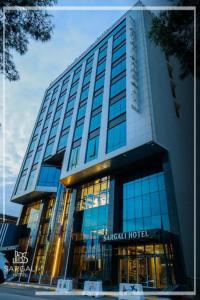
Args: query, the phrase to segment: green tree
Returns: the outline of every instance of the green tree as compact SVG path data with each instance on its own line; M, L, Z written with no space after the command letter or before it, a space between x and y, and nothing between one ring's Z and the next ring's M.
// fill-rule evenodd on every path
M29 6L33 7L38 6L50 6L56 3L56 0L1 0L0 5L0 70L1 74L3 74L3 19L5 16L5 75L8 80L13 81L17 80L20 78L17 70L13 61L13 51L17 52L21 55L25 54L28 50L29 39L31 38L35 40L44 42L49 40L52 35L53 29L52 20L51 22L52 17L47 11L43 10L27 10L23 9L15 10L5 10L5 15L2 7L15 6Z
M180 63L181 69L180 78L184 78L190 74L194 75L194 15L193 11L187 11L169 10L169 11L160 12L159 16L155 16L153 19L151 29L149 34L150 38L156 45L161 47L164 52L168 57L173 55L177 58ZM177 1L177 6L196 6L197 10L197 17L196 15L197 23L196 29L197 37L197 45L199 45L199 12L200 0L193 1L183 0ZM200 77L199 64L199 50L196 53L196 69L197 77Z

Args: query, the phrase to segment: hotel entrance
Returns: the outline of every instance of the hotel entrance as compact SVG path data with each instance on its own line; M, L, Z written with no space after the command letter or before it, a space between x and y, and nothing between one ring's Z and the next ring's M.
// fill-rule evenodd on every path
M115 249L115 254L117 251L118 257L118 278L119 282L136 283L141 284L146 287L159 288L164 288L168 286L169 278L170 276L170 281L174 282L173 268L173 264L169 262L168 256L166 252L165 252L168 248L164 249L164 245L160 244L155 244L151 245L144 245L123 247L121 246Z

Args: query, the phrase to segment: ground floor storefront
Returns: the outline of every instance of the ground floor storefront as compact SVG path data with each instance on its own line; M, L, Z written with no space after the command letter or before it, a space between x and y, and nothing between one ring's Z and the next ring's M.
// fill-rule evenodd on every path
M76 286L82 288L84 280L102 280L104 287L117 287L120 282L135 283L140 283L146 288L163 289L182 281L184 277L184 264L182 260L181 248L179 244L179 236L175 197L174 197L169 164L165 157L161 155L146 159L131 165L98 177L96 176L69 188L59 183L57 194L48 196L24 206L20 222L26 229L26 236L20 239L19 251L25 251L28 255L29 272L21 275L15 280L43 284L56 285L59 278L72 278Z

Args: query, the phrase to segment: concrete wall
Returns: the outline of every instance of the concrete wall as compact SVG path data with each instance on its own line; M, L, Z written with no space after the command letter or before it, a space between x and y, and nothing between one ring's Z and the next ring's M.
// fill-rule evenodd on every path
M179 76L180 72L179 65L175 58L170 58L170 62L173 67L173 80L176 85L176 99L173 98L170 84L170 80L167 68L166 60L164 55L159 48L154 46L150 41L148 37L148 32L150 28L151 17L149 13L145 13L144 24L146 31L146 44L148 56L149 69L151 92L151 97L153 112L152 118L154 123L155 133L155 141L161 145L168 149L169 157L172 173L175 197L173 200L176 202L180 227L181 241L185 262L187 277L194 278L193 270L194 263L193 259L194 247L194 241L193 237L194 229L193 219L194 213L194 163L193 159L194 147L194 99L193 78L190 76L184 80L180 80ZM180 112L180 119L176 115L174 104L174 100L178 101L181 107Z

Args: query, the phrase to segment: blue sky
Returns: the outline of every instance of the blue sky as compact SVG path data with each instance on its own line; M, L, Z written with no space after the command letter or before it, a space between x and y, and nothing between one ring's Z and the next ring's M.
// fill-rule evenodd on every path
M54 79L78 56L121 16L126 12L124 11L56 11L52 13L52 21L55 26L54 33L51 40L46 43L36 42L31 40L27 54L23 56L13 53L15 63L20 75L20 80L16 82L6 82L6 122L5 126L6 134L6 214L19 215L21 206L14 204L9 201L21 164L34 124L42 99L44 93L50 82ZM108 6L115 5L130 6L138 1L123 0L75 0L60 0L57 4L62 6L79 5L83 6L87 5L91 6L100 5ZM156 0L148 1L147 0L142 2L147 5L163 5L168 2ZM1 200L0 211L2 213L2 202ZM2 191L2 183L0 188Z

